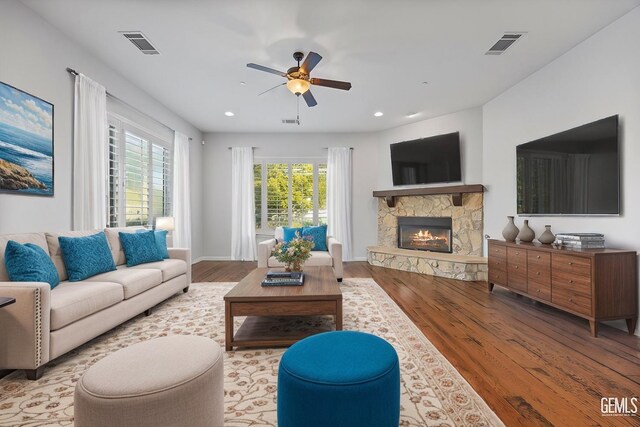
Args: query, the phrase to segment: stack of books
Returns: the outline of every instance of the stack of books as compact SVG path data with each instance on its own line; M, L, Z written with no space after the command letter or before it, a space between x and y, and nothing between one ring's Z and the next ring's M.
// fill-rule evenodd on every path
M556 244L560 244L561 246L569 248L586 249L605 248L604 234L596 233L563 233L559 234L556 234Z
M304 282L304 273L300 272L273 272L269 271L264 279L261 283L262 286L302 286Z

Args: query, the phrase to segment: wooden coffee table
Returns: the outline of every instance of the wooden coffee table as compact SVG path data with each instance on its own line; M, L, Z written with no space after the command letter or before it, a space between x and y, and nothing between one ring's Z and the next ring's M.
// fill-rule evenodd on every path
M235 347L269 347L288 346L306 337L323 330L310 330L302 332L285 332L274 327L274 323L282 322L282 317L297 316L310 316L331 315L335 316L335 330L342 330L342 292L331 267L304 267L305 281L303 286L290 286L262 287L261 282L269 271L278 269L260 268L254 270L225 295L225 334L226 350L230 351ZM247 316L242 325L234 335L234 319L238 316Z

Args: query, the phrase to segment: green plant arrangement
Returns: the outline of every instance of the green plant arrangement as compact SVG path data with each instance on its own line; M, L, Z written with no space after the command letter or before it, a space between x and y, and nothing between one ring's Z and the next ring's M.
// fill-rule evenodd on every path
M302 266L306 260L310 258L314 244L311 239L301 237L299 233L296 233L296 237L290 240L288 244L281 242L277 243L272 251L272 255L279 261L285 264L285 269L287 272L296 271L302 271Z

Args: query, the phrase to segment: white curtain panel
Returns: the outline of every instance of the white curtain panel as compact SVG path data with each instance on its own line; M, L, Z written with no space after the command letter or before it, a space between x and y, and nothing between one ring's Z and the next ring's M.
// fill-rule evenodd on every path
M329 147L328 152L327 175L327 211L328 233L342 243L343 260L352 260L352 149L345 147Z
M234 260L256 260L255 216L254 189L254 183L253 170L254 164L252 147L232 147L232 239L231 246L232 252L230 257Z
M174 153L173 176L173 214L174 218L173 247L180 248L187 248L191 249L191 218L190 181L189 164L190 160L189 149L189 137L176 131L174 137Z
M108 152L108 131L106 101L106 91L104 87L79 73L75 78L74 113L73 156L73 229L78 230L103 229L107 222L107 202L108 176L107 172Z

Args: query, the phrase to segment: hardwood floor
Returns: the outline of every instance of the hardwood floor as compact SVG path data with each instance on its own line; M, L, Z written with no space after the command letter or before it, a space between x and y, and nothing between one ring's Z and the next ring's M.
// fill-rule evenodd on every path
M602 417L600 410L600 398L605 397L640 397L640 338L601 324L598 339L590 336L588 322L497 287L489 295L484 282L463 282L371 266L365 262L345 262L345 277L371 277L381 286L483 398L507 426L527 425L588 426L597 425L640 426L640 416L630 417ZM207 262L196 263L193 268L193 281L238 281L257 265L252 262Z

